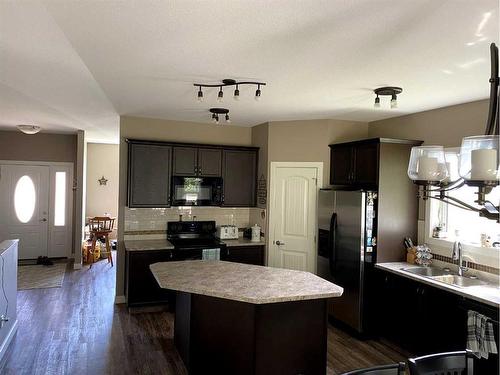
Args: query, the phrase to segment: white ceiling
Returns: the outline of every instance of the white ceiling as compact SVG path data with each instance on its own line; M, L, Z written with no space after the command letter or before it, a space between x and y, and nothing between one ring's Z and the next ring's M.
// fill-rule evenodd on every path
M63 132L84 129L91 141L117 142L119 114L209 123L208 108L218 106L215 89L205 91L205 102L197 103L193 82L215 83L224 78L265 80L260 103L253 100L254 88L240 87L241 99L237 103L229 97L232 90L227 90L223 106L229 107L233 125L250 126L267 121L328 118L370 121L486 98L489 90L489 43L499 40L499 21L498 0L419 0L236 1L232 0L193 1L32 1L0 2L0 127L11 127L21 123L40 124L45 131ZM398 99L399 109L391 110L384 99L380 110L374 110L372 89L385 85L403 86L404 92Z

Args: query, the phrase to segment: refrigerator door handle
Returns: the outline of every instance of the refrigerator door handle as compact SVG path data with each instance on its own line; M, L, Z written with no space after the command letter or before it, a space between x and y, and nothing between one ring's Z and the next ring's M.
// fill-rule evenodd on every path
M330 220L330 226L328 242L329 257L328 255L331 275L333 275L334 271L336 267L336 238L337 218L337 214L333 213Z

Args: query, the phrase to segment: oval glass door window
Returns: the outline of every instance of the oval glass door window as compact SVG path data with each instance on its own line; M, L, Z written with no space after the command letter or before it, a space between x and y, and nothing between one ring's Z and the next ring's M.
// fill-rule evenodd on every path
M24 174L18 181L15 188L14 195L14 206L17 217L21 223L26 223L30 221L33 215L35 209L36 203L36 196L35 187L32 179L28 176Z

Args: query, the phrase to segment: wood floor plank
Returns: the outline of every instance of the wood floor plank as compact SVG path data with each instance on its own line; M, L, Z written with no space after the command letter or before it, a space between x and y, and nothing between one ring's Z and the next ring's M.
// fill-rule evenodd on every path
M145 374L185 375L186 371L173 342L173 314L166 311L129 314L127 306L114 304L115 269L104 260L93 265L92 269L85 267L80 270L74 270L68 265L62 288L25 290L18 293L18 308L19 330L0 366L0 374L15 375L52 374L56 375ZM336 375L353 369L396 362L406 359L399 351L375 340L361 341L338 329L330 326L328 334L327 374Z

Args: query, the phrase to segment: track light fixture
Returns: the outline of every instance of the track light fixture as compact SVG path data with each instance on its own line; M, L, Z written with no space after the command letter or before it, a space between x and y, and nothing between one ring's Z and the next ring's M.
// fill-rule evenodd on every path
M204 101L203 100L203 93L201 89L201 86L199 86L199 89L197 95L197 100L200 102Z
M223 79L221 84L208 84L194 83L194 86L199 88L197 96L198 101L203 101L203 96L202 87L206 88L210 88L219 87L217 100L222 103L224 94L223 91L223 87L230 86L236 86L235 91L234 89L233 97L235 100L239 100L240 94L239 85L257 85L257 89L255 93L255 99L259 100L261 96L261 87L267 84L263 82L243 81L240 82L233 79Z
M233 95L234 100L239 100L240 90L239 92L238 84L236 84L236 87L234 91L234 97Z
M223 100L223 93L222 86L221 86L219 91L218 94L217 100L218 102L222 102Z
M401 93L402 93L403 89L399 87L383 87L373 90L376 95L374 106L376 108L380 108L380 100L379 96L391 96L391 98L390 105L391 109L397 108L397 95Z
M219 118L220 114L222 116L223 114L226 122L226 123L230 123L231 121L229 115L229 110L225 108L210 108L209 110L212 115L211 117L213 122L217 124L219 124Z

